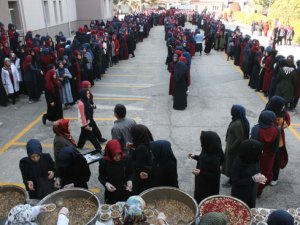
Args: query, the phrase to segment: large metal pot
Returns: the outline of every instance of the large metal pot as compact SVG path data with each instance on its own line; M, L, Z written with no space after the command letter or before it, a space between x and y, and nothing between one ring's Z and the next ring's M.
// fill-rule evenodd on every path
M28 197L28 195L25 189L22 188L18 186L14 185L2 185L4 186L0 186L0 193L3 192L11 191L15 192L19 192L20 193L24 196L24 200L23 204L25 204ZM4 225L6 221L7 217L3 217L5 218L0 218L0 225ZM1 201L0 203L0 208L1 206Z
M147 206L147 203L152 202L156 200L176 200L181 202L188 206L193 212L194 213L194 217L195 219L188 224L186 225L191 225L195 224L196 219L199 215L199 211L197 203L189 194L177 188L171 187L155 187L157 188L153 188L146 190L139 195L143 198ZM175 213L179 213L181 212L177 212Z
M97 207L97 211L95 215L86 225L94 225L96 222L98 218L98 216L100 212L100 201L94 193L88 190L80 188L71 188L67 189L62 189L54 192L48 195L41 200L38 204L39 205L47 204L52 203L56 203L57 199L58 201L62 198L83 198L88 199L93 202L96 203Z

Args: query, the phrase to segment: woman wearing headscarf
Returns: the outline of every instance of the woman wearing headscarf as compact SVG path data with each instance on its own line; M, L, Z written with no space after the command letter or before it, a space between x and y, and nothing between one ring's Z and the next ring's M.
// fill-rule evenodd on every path
M273 175L273 167L275 159L276 153L278 151L278 147L280 138L280 132L279 128L275 125L276 119L276 115L272 111L266 110L260 113L258 124L253 127L251 133L251 138L260 141L264 145L262 154L260 158L260 166L261 172L267 179L266 184L259 184L257 193L257 197L261 195L264 188L272 181Z
M57 78L57 75L55 70L54 69L50 69L46 74L45 81L45 94L47 105L47 113L43 115L42 121L44 125L46 124L46 120L52 121L56 121L59 119L63 118L63 113L61 99L60 95L61 85Z
M54 122L53 125L53 131L55 135L53 143L54 147L54 157L55 161L57 161L58 155L61 150L65 147L77 147L76 141L75 141L70 132L70 129L69 120L65 119L61 119L59 120Z
M270 86L272 77L273 69L272 63L273 59L273 55L272 53L273 51L271 46L268 46L265 51L265 63L262 64L262 66L264 70L264 75L262 89L266 97L267 96L268 96Z
M133 143L133 147L131 150L130 154L133 161L134 173L134 178L133 183L135 194L139 194L143 191L151 187L152 187L152 176L151 172L153 164L153 158L150 147L150 142L152 142L153 138L151 133L147 127L141 124L137 124L131 128L132 139Z
M53 160L49 154L42 153L42 147L40 142L35 139L31 139L26 143L27 157L21 158L19 165L21 172L24 184L28 192L31 199L41 199L54 191L54 176L55 166Z
M85 144L86 140L88 140L92 143L96 150L97 150L101 151L101 147L100 143L104 142L107 140L103 138L101 133L93 117L94 111L93 105L91 101L90 100L90 91L87 89L81 89L80 94L80 99L78 103L78 108L82 124L81 129L81 131L78 142L78 148L82 148Z
M165 140L158 140L153 142L152 143L151 141L150 146L153 156L153 166L152 173L154 178L153 181L153 185L154 187L165 186L169 186L178 188L178 186L177 162L176 158L173 152L171 147L171 143Z
M291 215L287 212L283 210L277 210L273 212L268 216L267 223L269 225L294 225L294 219L292 215Z
M24 205L18 205L12 208L9 212L5 225L36 225L38 224L34 222L41 213L46 213L46 210L45 205L39 206L32 206L28 204ZM67 225L69 224L69 220L67 216L69 212L70 211L66 208L64 207L59 211L58 216L57 225Z
M73 57L72 55L70 59L72 66L72 72L74 85L73 94L73 99L77 101L79 98L80 87L81 79L81 74L80 65L78 57L82 57L81 56L79 51L75 51Z
M246 117L246 111L244 107L240 105L233 105L231 109L231 113L232 119L227 130L226 137L226 143L224 163L222 167L222 173L226 175L226 176L230 178L231 177L232 166L238 154L238 151L240 143L244 140L248 139L249 137L250 128L248 120ZM230 179L225 183L224 182L223 187L230 187L231 185L231 181Z
M289 58L286 61L285 65L279 69L278 75L277 78L276 88L275 95L283 97L286 101L286 104L291 104L293 100L294 96L294 88L296 85L297 79L297 75L293 59Z
M200 155L195 155L189 154L188 157L197 161L197 166L192 172L195 176L195 186L194 197L198 203L207 197L214 195L219 195L220 178L221 174L220 167L222 165L224 158L222 147L221 140L217 133L212 131L201 131L200 139L202 150Z
M172 95L173 97L174 87L174 74L176 65L178 61L178 56L177 54L173 54L173 58L172 63L171 61L168 65L168 70L170 73L169 89L169 95Z
M20 78L18 71L14 64L11 64L11 62L9 58L5 58L4 62L4 66L1 71L1 80L7 95L12 99L12 104L15 104L15 99L19 90L19 86Z
M29 102L30 104L34 102L33 101L37 100L39 97L38 93L37 88L35 85L36 76L40 76L44 74L43 73L40 69L36 68L32 65L32 57L31 55L27 55L23 64L24 78L24 80L26 84L26 88L29 96Z
M265 110L269 110L275 113L276 117L276 124L280 129L280 136L278 150L276 153L273 169L273 177L271 182L270 183L271 186L275 186L277 184L279 176L280 169L284 169L286 166L288 162L288 155L286 147L285 136L285 130L289 125L290 127L291 120L290 115L285 108L286 102L282 97L278 96L273 96L266 105Z
M227 225L227 221L226 217L223 213L217 212L211 212L202 216L201 220L200 221L200 225Z
M132 194L132 190L133 186L132 182L133 178L133 171L131 161L130 159L126 157L122 150L121 146L118 140L113 139L107 142L105 149L105 154L103 158L99 162L99 175L98 179L105 188L105 202L108 204L114 204L119 201L126 201Z
M186 64L184 62L180 61L176 64L174 74L174 90L173 95L174 97L173 108L177 110L184 110L187 106L187 96L188 78L188 68Z
M56 69L57 77L61 84L61 89L60 94L61 92L62 103L66 106L64 107L69 108L72 103L74 102L72 94L71 87L69 79L73 78L72 77L72 76L68 69L63 67L65 66L64 65L62 61L59 61L58 64L58 68Z
M82 154L77 150L73 147L65 147L59 152L58 157L56 162L57 166L57 174L59 178L59 185L57 186L66 187L78 187L88 189L87 181L88 182L89 181L91 174L89 167L86 160Z
M232 167L231 177L232 185L231 195L241 200L247 204L251 208L255 208L256 201L257 195L257 187L258 183L265 183L266 179L260 172L259 159L261 155L263 148L263 144L256 140L251 139L249 140L244 140L240 145L237 159L235 161Z

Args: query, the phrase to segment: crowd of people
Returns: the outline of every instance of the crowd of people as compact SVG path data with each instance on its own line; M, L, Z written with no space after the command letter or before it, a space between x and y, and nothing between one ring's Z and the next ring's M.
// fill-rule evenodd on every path
M112 21L91 21L90 26L86 25L79 28L73 41L67 40L65 36L61 33L55 37L55 41L49 36L34 35L31 31L26 32L24 43L19 40L19 34L11 23L8 27L7 31L2 23L0 23L0 62L1 72L0 95L0 105L7 106L10 98L13 105L17 97L21 94L27 94L29 98L29 103L37 102L44 91L49 108L54 107L45 118L54 121L62 117L62 104L67 108L81 98L79 94L82 81L89 81L93 87L95 79L99 81L108 68L116 64L121 60L126 60L130 56L135 57L134 51L138 42L142 42L144 38L147 38L155 17L151 14L144 14L127 15L124 20L120 20L114 17ZM53 114L54 111L58 111L57 115Z
M116 120L111 130L111 137L103 151L100 144L107 141L102 135L93 117L95 106L91 89L96 79L100 79L108 67L122 59L127 59L130 53L134 58L134 48L129 47L148 36L152 24L165 26L165 38L168 49L167 63L170 74L169 94L174 96L173 109L184 110L187 106L188 87L191 83L190 75L191 59L197 52L209 54L212 48L225 51L243 71L245 78L250 77L249 85L258 84L257 91L264 90L269 97L269 101L259 116L257 124L251 127L248 121L245 108L240 105L233 105L231 109L231 121L227 129L225 151L223 151L221 138L215 131L202 131L200 135L201 152L196 155L189 153L186 157L197 162L190 175L195 177L194 199L199 203L207 197L220 194L220 183L221 173L227 176L229 180L222 185L231 189L231 195L245 202L252 209L256 204L256 198L260 196L267 185L276 186L280 170L286 167L288 160L284 131L291 123L287 109L296 97L288 98L286 92L294 93L297 75L292 56L276 59L276 50L267 46L265 53L257 41L243 36L238 28L234 31L226 30L223 23L204 13L192 15L192 21L197 27L195 32L184 28L187 16L182 12L173 10L125 16L124 21L115 20L105 23L92 21L89 27L80 28L73 42L68 42L60 34L55 45L50 37L31 37L27 34L26 45L16 47L16 51L2 48L4 64L1 75L5 96L1 93L0 97L7 105L7 96L11 97L13 104L18 90L27 91L30 103L39 99L40 93L44 90L48 109L42 120L45 124L47 120L53 121L54 143L54 159L48 154L43 153L42 146L39 140L31 139L26 143L27 156L20 160L20 168L24 184L31 198L40 199L60 188L80 187L86 189L92 172L85 158L78 150L89 140L103 155L99 162L98 180L105 187L104 198L106 203L113 204L119 201L123 201L152 187L167 186L178 188L177 159L168 140L155 140L148 127L126 117L126 107L118 103L113 110ZM67 119L63 119L62 104L67 107L77 101L82 126L78 142L74 139ZM278 225L279 220L288 225L295 223L288 213L279 210L272 213L268 219L268 225ZM225 215L218 213L211 213L202 217L200 224L227 224ZM66 208L59 215L58 220L65 220L58 225L68 224ZM20 216L19 210L34 212L26 206L12 210ZM14 66L10 51L13 51L20 66ZM158 218L159 224L165 224L165 216L161 213ZM29 213L26 219L35 217L44 210L40 208L34 217ZM20 81L25 81L25 85L21 85ZM13 218L7 220L13 224Z

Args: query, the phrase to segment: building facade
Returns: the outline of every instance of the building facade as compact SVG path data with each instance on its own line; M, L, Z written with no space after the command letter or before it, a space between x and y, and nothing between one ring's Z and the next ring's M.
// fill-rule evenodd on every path
M25 33L29 30L42 35L48 34L53 37L61 31L67 36L71 35L72 31L76 31L78 27L85 24L89 24L91 20L111 19L113 16L113 9L112 0L0 0L0 20L6 27L10 23L15 24L16 28L21 34Z
M190 1L191 9L196 11L201 12L204 10L206 10L210 12L222 12L225 7L227 7L226 2L227 1L221 0L192 0Z

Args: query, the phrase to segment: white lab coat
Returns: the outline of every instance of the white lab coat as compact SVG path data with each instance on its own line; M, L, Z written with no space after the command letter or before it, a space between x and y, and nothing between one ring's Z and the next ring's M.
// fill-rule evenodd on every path
M1 75L2 83L7 94L12 94L19 91L19 86L20 78L19 73L17 69L14 64L11 64L11 68L14 80L14 87L13 85L10 78L9 72L3 68L2 67Z

